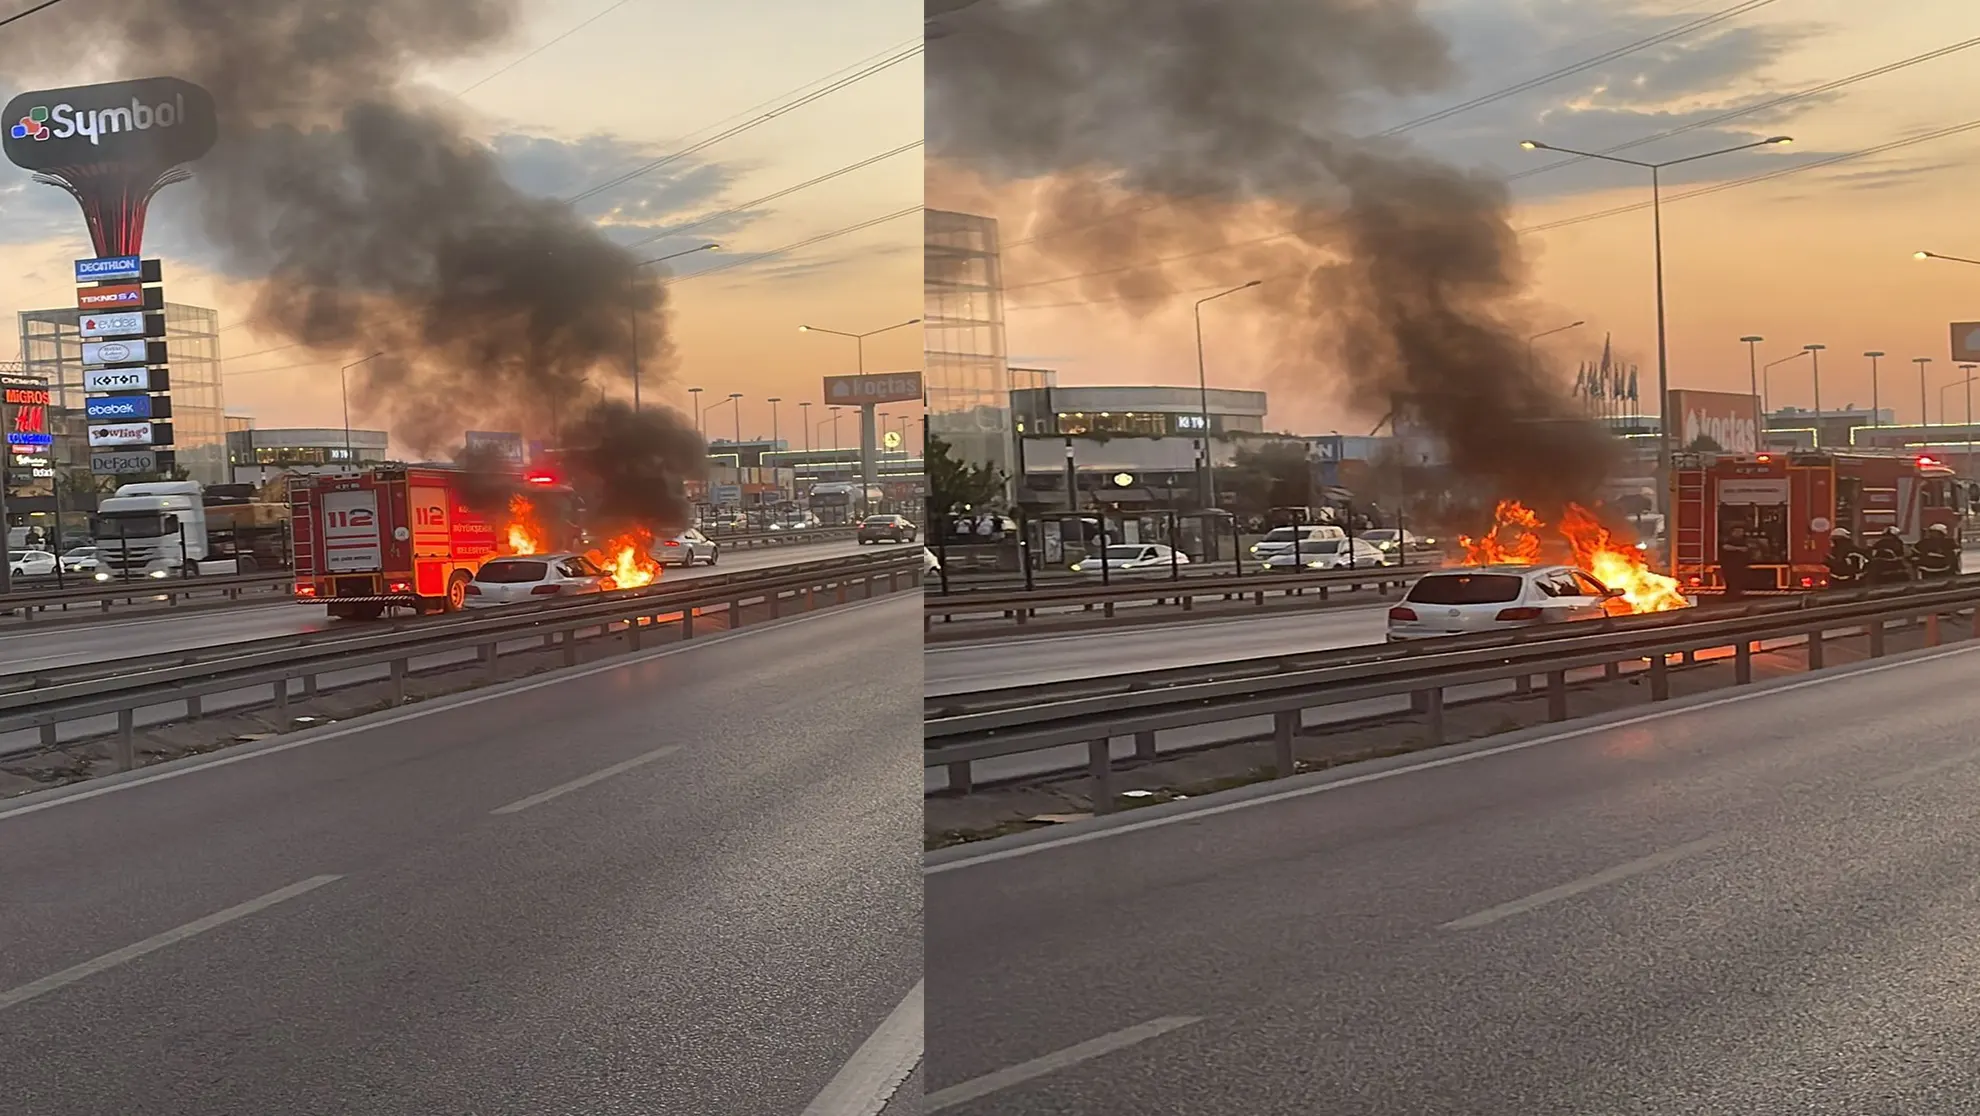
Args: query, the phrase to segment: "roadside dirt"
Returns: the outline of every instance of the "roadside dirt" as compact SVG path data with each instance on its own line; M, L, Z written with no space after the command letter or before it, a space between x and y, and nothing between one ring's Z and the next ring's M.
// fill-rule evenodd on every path
M937 848L1046 827L1093 816L1090 781L1081 772L979 788L968 796L943 791L926 797L925 845ZM1140 761L1116 762L1112 778L1116 809L1130 809L1273 779L1273 742L1263 738ZM1428 748L1420 718L1401 713L1307 729L1295 738L1294 755L1302 773ZM1545 691L1537 684L1532 693L1448 706L1445 711L1445 743L1459 743L1548 723ZM1627 671L1616 680L1595 679L1569 685L1568 719L1650 704L1648 675ZM1728 654L1684 667L1673 661L1669 676L1672 698L1735 686L1733 659ZM1757 654L1752 662L1755 681L1807 672L1807 648L1798 646ZM1868 636L1825 640L1825 665L1832 667L1868 658ZM1925 629L1915 625L1888 629L1885 652L1891 654L1926 646ZM1949 644L1970 637L1971 621L1960 618L1941 621L1941 642Z

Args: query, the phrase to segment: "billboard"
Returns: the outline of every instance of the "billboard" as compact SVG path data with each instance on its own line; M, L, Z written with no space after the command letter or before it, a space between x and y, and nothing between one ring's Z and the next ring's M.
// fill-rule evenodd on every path
M150 342L140 339L124 340L83 342L81 358L83 364L91 366L154 363L161 363L165 360L166 345L162 342Z
M90 369L85 371L83 379L84 391L91 394L100 393L162 391L169 391L169 375L166 369L132 368Z
M101 281L141 280L143 269L141 256L128 255L74 261L75 281L81 283Z
M1759 398L1751 394L1683 390L1671 390L1665 413L1674 424L1676 449L1687 451L1704 439L1722 451L1734 453L1755 453L1761 450L1761 415Z
M88 441L91 448L114 447L144 447L169 443L169 428L146 421L106 424L92 424L88 426Z
M844 405L859 406L908 401L919 401L923 399L922 373L918 371L824 377L824 402L831 406Z
M479 431L465 431L465 445L468 449L492 454L517 466L525 464L524 440L520 433Z
M144 301L143 289L140 284L124 284L77 288L77 308L86 312L117 310L133 310L142 308Z
M161 454L151 450L117 452L92 452L90 456L90 473L97 475L118 475L154 473L168 470L173 457L170 453Z
M154 399L147 395L113 396L87 398L85 402L86 419L91 422L116 422L122 420L144 420L162 416L154 415Z
M217 140L217 117L213 97L200 87L176 78L161 77L22 93L9 101L3 115L10 128L0 144L11 162L29 171L56 172L108 165L155 167L159 171L201 158Z
M1980 322L1956 322L1951 324L1951 360L1956 363L1980 363Z
M147 332L146 316L142 311L84 314L79 317L79 330L82 337L89 338L141 336Z

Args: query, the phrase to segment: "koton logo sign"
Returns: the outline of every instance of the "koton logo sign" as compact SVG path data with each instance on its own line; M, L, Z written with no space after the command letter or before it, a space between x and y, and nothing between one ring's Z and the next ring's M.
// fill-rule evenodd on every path
M146 332L146 315L141 312L120 312L104 314L84 314L78 319L82 337L114 337L130 335L141 336Z
M1722 452L1746 454L1759 452L1760 447L1760 411L1758 397L1748 394L1676 390L1670 392L1670 406L1665 413L1678 416L1678 450L1689 450L1703 439Z
M144 368L129 369L97 369L84 371L84 392L91 393L150 390L152 381L151 370Z
M88 427L88 439L90 447L147 446L153 443L153 424L149 422L129 422L104 425L92 425Z
M84 311L91 311L141 308L144 300L143 287L134 284L78 288L77 293L77 307Z
M923 399L922 374L918 371L910 372L824 377L824 396L827 405L862 405L919 400Z

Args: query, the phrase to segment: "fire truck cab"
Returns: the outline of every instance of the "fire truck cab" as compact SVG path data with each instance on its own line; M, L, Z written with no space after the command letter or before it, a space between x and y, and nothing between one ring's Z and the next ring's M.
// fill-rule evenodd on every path
M1746 454L1676 454L1672 464L1672 572L1687 594L1722 592L1725 586L1716 560L1722 535L1736 523L1744 527L1752 559L1749 592L1801 592L1826 587L1831 532L1841 526L1863 541L1895 526L1907 543L1916 543L1927 528L1942 523L1957 534L1969 501L1967 489L1948 466L1927 454L1907 453L1784 451Z

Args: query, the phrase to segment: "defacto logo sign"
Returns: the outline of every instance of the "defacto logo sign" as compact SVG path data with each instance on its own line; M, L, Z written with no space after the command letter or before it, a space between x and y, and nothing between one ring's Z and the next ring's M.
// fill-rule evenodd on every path
M9 159L26 169L47 171L105 164L141 164L161 169L196 159L210 149L218 133L213 98L199 87L172 77L25 93L11 100L3 112L9 127L4 142Z

